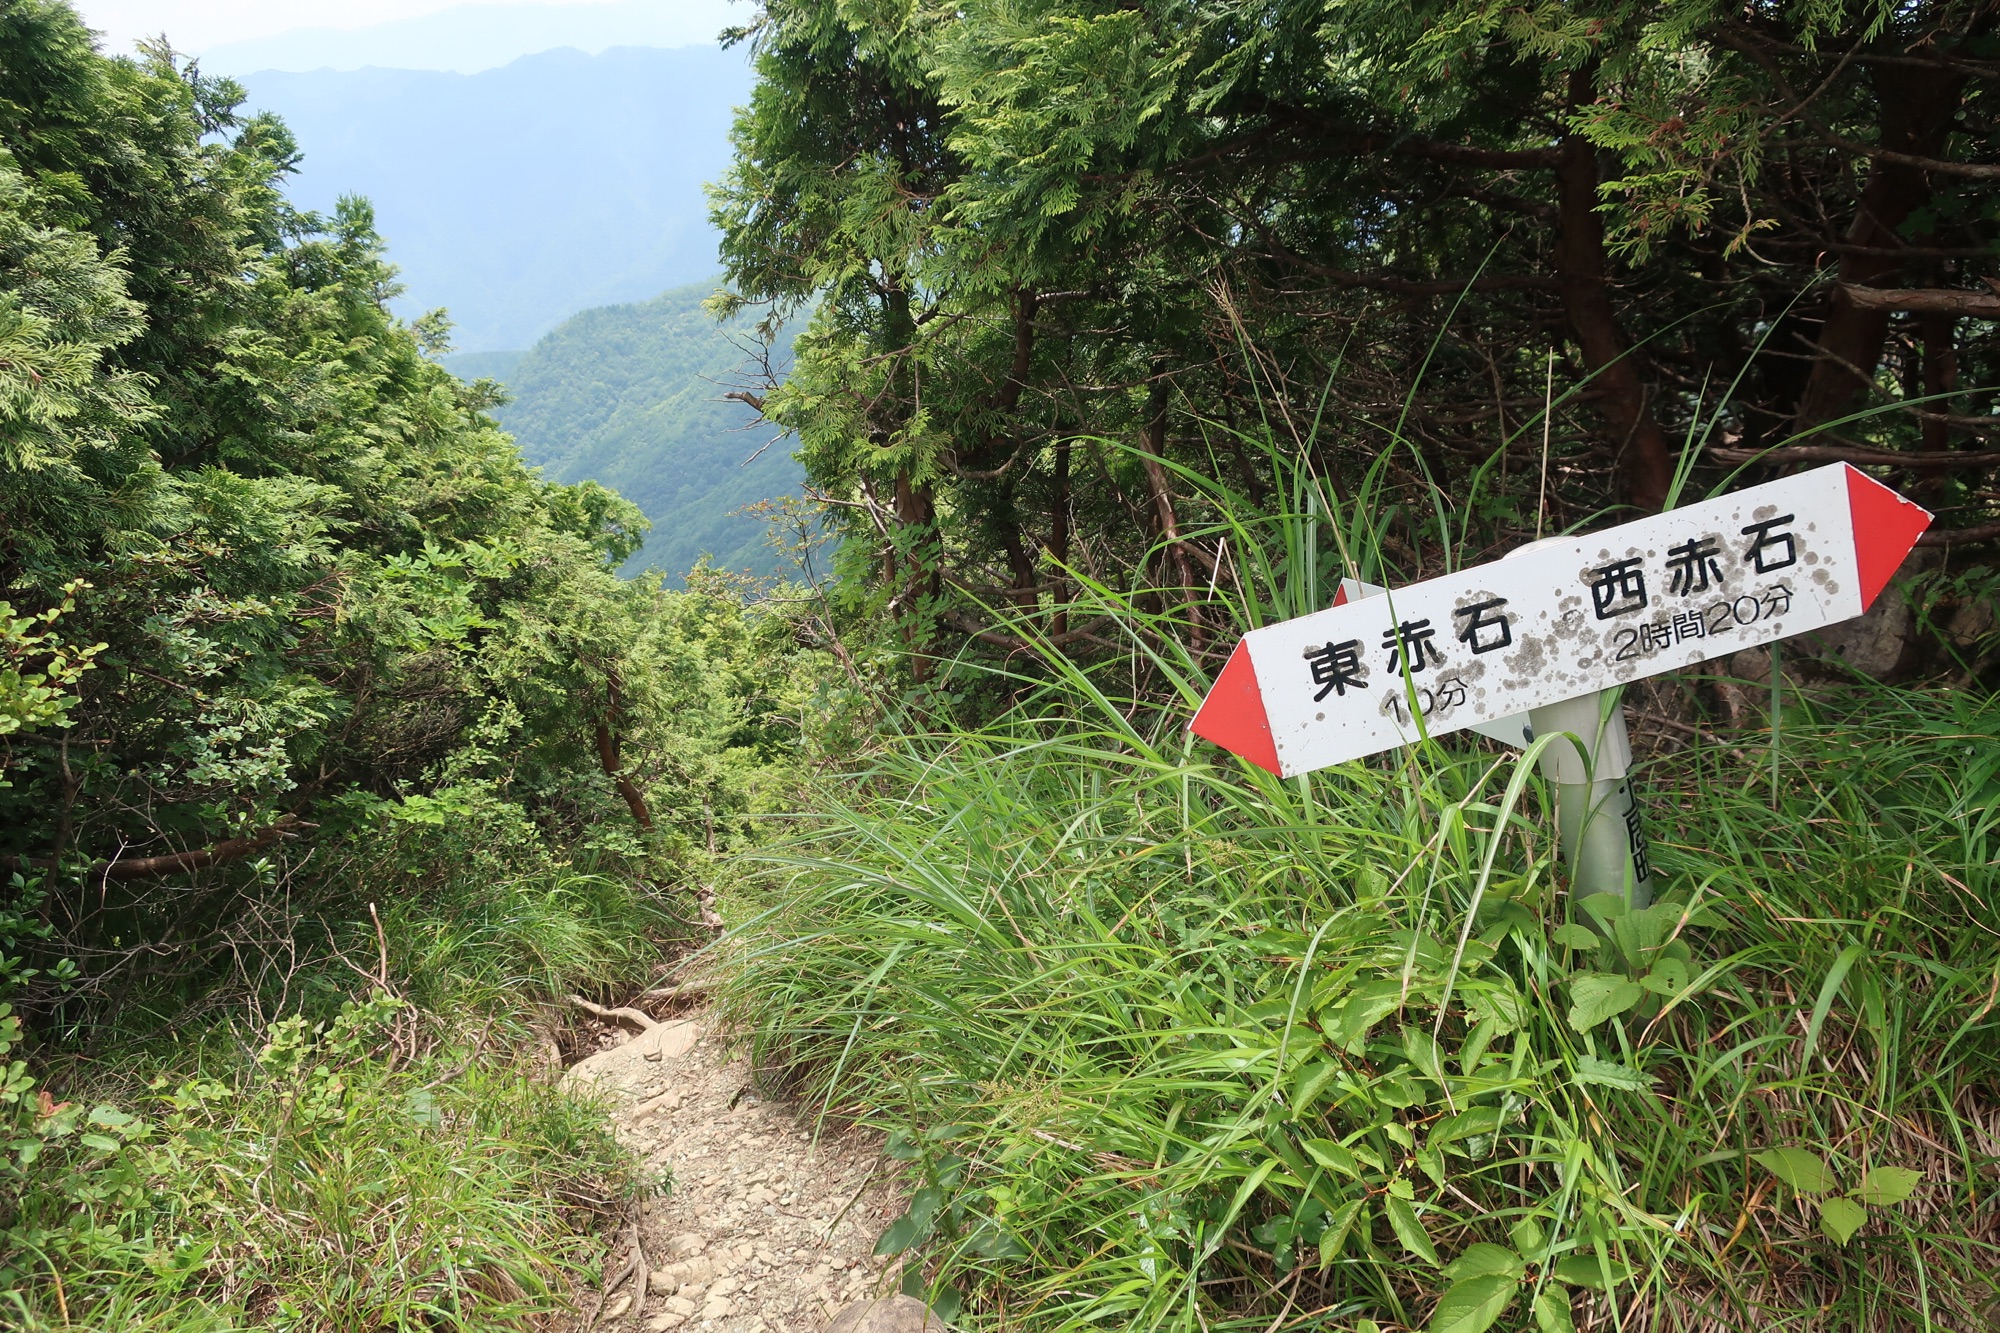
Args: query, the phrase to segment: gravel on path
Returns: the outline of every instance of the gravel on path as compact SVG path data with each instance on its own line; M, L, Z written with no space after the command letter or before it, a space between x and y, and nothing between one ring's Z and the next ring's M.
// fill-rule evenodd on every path
M759 1096L746 1059L733 1058L726 1041L704 1014L671 1020L578 1062L564 1076L565 1087L600 1097L610 1109L616 1135L655 1172L672 1172L671 1191L645 1204L641 1234L651 1282L641 1302L630 1279L606 1302L596 1330L708 1333L820 1333L833 1315L855 1299L894 1289L895 1264L871 1255L877 1236L904 1207L877 1136L814 1129L793 1107ZM622 1238L605 1271L616 1275L628 1260L629 1243Z

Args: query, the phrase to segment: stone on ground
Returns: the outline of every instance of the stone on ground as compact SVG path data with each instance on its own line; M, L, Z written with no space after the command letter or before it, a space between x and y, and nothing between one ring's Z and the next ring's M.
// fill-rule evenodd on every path
M950 1325L946 1324L919 1299L899 1293L888 1297L859 1301L842 1310L827 1327L824 1333L952 1333Z

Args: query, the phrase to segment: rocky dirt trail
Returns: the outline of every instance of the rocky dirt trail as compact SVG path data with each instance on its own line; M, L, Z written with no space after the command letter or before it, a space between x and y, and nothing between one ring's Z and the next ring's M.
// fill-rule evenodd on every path
M611 1111L616 1134L656 1172L671 1172L671 1191L644 1204L636 1254L628 1228L607 1262L608 1295L594 1323L594 1330L709 1333L819 1333L829 1327L883 1333L944 1328L917 1300L890 1297L898 1283L895 1267L872 1256L873 1243L903 1206L876 1136L815 1130L793 1107L760 1095L746 1059L735 1057L706 1012L660 1021L632 1010L596 1011L602 1017L650 1027L629 1036L607 1034L608 1045L567 1070L564 1086L600 1098Z

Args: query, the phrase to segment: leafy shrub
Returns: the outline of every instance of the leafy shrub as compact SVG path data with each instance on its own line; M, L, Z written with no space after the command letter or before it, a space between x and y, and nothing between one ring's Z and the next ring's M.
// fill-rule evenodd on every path
M90 1110L33 1097L20 1064L13 1065L4 1096L12 1121L0 1291L21 1328L374 1330L387 1327L528 1328L564 1305L563 1271L588 1262L591 1228L635 1182L598 1116L512 1067L451 1050L404 1062L391 1041L403 1002L379 995L318 1026L296 1017L273 1023L255 1060L220 1077L200 1073L154 1080L147 1120L102 1105Z

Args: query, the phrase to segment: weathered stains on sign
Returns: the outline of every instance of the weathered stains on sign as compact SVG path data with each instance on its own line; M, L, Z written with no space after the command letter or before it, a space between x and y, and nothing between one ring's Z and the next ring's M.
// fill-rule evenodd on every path
M1288 776L1499 718L1833 624L1861 614L1929 521L1929 515L1846 465L1838 464L1464 571L1254 631L1246 639L1194 722L1195 732ZM1244 701L1261 702L1262 717L1247 715Z

